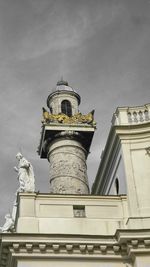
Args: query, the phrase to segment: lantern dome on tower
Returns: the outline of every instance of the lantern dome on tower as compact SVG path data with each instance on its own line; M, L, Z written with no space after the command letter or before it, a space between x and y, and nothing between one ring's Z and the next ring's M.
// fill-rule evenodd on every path
M55 103L55 108L61 101L62 100L68 100L72 102L73 100L73 106L77 106L79 105L81 100L80 96L68 83L68 82L62 79L58 81L55 87L50 94L47 99L47 105L51 110L51 104L53 101L54 99ZM75 108L76 112L78 112L78 108ZM77 102L77 103L74 102L78 101ZM61 112L60 109L59 112ZM59 103L56 103L57 102Z
M52 91L52 92L61 91L69 91L77 93L76 92L71 86L69 86L68 82L63 80L63 77L61 80L57 82L56 86Z

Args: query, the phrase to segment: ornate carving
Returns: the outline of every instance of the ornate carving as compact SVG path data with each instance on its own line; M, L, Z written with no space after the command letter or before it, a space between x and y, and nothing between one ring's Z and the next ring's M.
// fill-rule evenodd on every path
M86 245L85 244L81 244L80 246L79 244L79 248L81 252L84 252L86 249Z
M52 247L54 251L59 251L60 247L60 245L58 244L52 244Z
M89 113L85 115L81 114L82 113L77 113L73 116L70 117L65 114L61 113L62 114L50 114L44 107L43 109L43 118L42 122L45 123L55 122L59 123L74 124L78 124L82 123L87 124L93 124L91 125L96 126L96 122L94 120L94 110Z
M32 251L33 247L33 244L31 243L26 243L26 248L28 252Z
M73 247L73 244L66 244L66 250L68 251L72 251Z
M42 243L44 244L39 244L39 248L41 251L45 251L46 249L46 244Z
M57 177L51 180L50 179L51 187L51 193L62 194L88 194L88 187L85 183L81 183L81 181L80 181L75 178L62 176L63 177Z
M50 166L50 173L49 171L50 179L50 183L51 193L66 194L87 194L89 193L87 173L86 158L86 151L79 142L73 140L63 141L65 140L60 140L60 142L54 142L52 146L49 149L48 158ZM73 131L66 131L65 134L71 135L75 133L77 133ZM64 134L64 132L61 133Z
M62 176L70 175L71 176L78 177L82 180L87 182L87 176L86 165L82 162L78 161L80 162L72 161L74 162L69 161L69 159L65 158L67 159L62 160L62 159L58 161L52 160L50 162L50 178L52 179L57 176L61 175ZM57 154L56 157L58 156Z
M120 246L116 245L115 246L114 244L113 249L115 253L119 252L120 248Z
M19 243L13 243L13 247L14 251L19 251L19 245L20 247Z
M131 244L134 246L137 246L138 244L138 240L131 240Z
M146 239L145 241L144 239L144 243L146 246L150 246L150 239Z
M87 245L87 248L88 252L93 252L94 248L94 245Z
M107 251L107 245L100 245L100 249L103 253Z

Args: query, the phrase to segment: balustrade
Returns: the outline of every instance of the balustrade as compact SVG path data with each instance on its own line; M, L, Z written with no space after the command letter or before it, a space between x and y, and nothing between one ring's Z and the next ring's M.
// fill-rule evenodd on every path
M128 111L127 113L128 119L128 123L142 123L150 120L150 115L148 110L135 110L133 111Z

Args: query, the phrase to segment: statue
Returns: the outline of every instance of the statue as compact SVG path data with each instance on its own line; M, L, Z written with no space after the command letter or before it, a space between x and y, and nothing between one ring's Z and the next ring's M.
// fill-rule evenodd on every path
M13 232L14 230L14 222L10 215L11 214L6 214L5 217L6 220L3 226L1 227L0 228L1 232L5 233L9 232Z
M28 160L24 158L22 154L19 152L18 154L17 152L16 158L18 159L19 163L18 162L18 167L15 166L14 168L15 170L18 174L19 185L20 185L17 191L18 192L35 192L35 179L32 165L31 164Z

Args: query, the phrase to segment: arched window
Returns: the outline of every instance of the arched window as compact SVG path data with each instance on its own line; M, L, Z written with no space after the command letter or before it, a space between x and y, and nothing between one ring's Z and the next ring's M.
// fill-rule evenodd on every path
M63 100L61 104L61 111L64 115L65 114L70 117L72 116L72 109L70 101L67 100Z
M115 181L115 185L116 195L120 194L119 193L119 179L117 177Z

